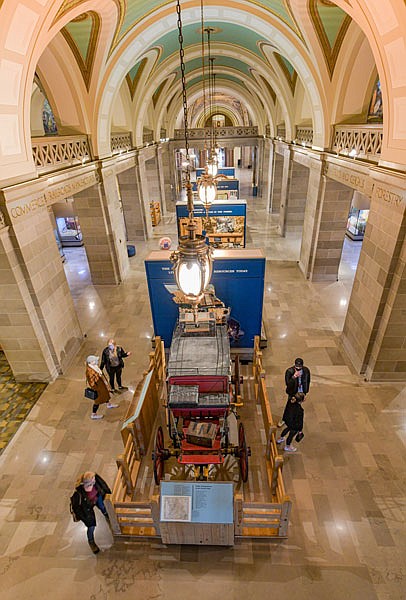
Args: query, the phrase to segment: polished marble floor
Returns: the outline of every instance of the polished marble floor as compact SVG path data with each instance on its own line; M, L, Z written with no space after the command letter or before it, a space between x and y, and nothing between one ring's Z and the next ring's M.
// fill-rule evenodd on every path
M115 456L122 451L120 424L133 390L146 367L152 331L143 260L164 233L176 240L174 216L166 215L150 241L137 244L137 255L130 259L131 273L122 286L92 286L83 249L67 249L65 267L84 336L83 347L68 372L48 386L0 458L0 596L2 600L24 600L41 598L51 593L53 600L113 600L186 599L259 600L273 598L332 600L400 600L404 598L405 558L406 543L404 519L405 497L405 388L400 384L370 384L355 373L340 347L340 337L355 270L360 243L346 243L338 282L314 284L304 280L297 266L301 240L293 235L283 239L277 235L274 221L266 213L260 198L249 198L249 245L263 248L267 257L264 317L270 344L264 353L269 391L274 415L281 416L285 399L283 374L296 356L302 356L312 372L312 383L305 407L305 436L296 454L285 457L284 478L293 503L288 540L277 542L239 542L232 548L162 546L158 543L132 544L123 541L114 543L105 522L99 521L95 537L103 551L95 557L90 553L83 526L72 522L67 505L77 474L93 468L112 484L116 471ZM106 417L100 421L90 421L90 402L83 398L85 356L100 352L111 335L133 355L126 359L123 382L131 388L118 397L120 408L102 411Z

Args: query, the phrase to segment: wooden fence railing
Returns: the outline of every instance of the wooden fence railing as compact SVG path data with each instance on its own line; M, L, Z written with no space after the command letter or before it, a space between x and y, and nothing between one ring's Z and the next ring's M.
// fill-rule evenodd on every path
M135 394L121 430L125 451L116 458L118 471L111 495L106 496L105 502L110 519L112 531L115 536L130 536L134 538L160 538L159 495L154 495L149 501L139 502L133 500L142 457L147 452L153 431L160 398L159 389L165 378L165 353L162 340L157 337L154 351L149 354L150 364L141 385ZM259 335L255 340L253 359L254 382L256 403L260 404L267 442L265 454L268 482L272 498L271 502L246 502L242 493L236 494L234 501L234 536L246 538L287 538L291 501L286 494L282 474L283 458L278 452L275 437L276 428L274 424L267 391L260 347Z
M149 368L144 375L144 379L138 387L128 410L121 431L125 451L116 458L118 471L111 494L106 496L105 503L109 516L113 534L119 536L125 535L135 537L158 537L160 533L159 528L159 496L154 496L148 501L142 502L133 500L142 457L146 454L150 442L159 405L160 388L165 379L165 353L162 339L157 337L155 343L155 350L149 354L150 361Z
M269 503L246 502L240 497L235 498L236 535L251 537L273 537L278 538L287 537L289 517L292 503L285 491L282 472L283 458L279 453L275 437L277 427L274 423L266 387L265 373L262 360L262 353L260 349L260 337L256 336L254 342L253 364L254 386L256 403L261 406L262 417L266 435L266 447L265 456L269 486L273 502Z

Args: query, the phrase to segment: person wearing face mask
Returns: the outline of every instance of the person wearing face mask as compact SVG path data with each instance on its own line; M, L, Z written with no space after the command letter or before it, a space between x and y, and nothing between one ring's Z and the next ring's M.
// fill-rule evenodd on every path
M290 399L299 392L304 394L305 397L308 392L310 385L311 376L309 368L306 367L302 358L299 357L295 359L294 365L286 370L285 375L286 392L288 396L287 402L285 408L284 415L278 423L278 427L281 427L285 422L285 412L289 406Z
M119 406L110 402L110 394L108 382L98 365L99 357L91 355L86 358L86 381L89 387L96 392L96 397L93 401L93 407L92 409L91 418L97 420L103 418L103 415L97 414L98 409L100 404L106 404L108 408L116 408Z
M124 367L124 363L123 359L131 355L131 352L125 352L121 346L116 345L114 339L110 339L107 347L103 350L100 368L101 370L105 367L109 375L110 384L112 391L115 391L115 378L117 382L118 390L123 390L128 389L122 385L121 374Z
M88 471L80 475L76 483L75 490L70 500L70 506L71 512L75 517L74 521L82 521L87 528L87 537L89 545L93 553L97 554L100 550L94 539L94 533L96 526L96 519L94 509L95 505L101 512L109 524L109 517L104 502L105 494L112 494L108 485L97 473Z

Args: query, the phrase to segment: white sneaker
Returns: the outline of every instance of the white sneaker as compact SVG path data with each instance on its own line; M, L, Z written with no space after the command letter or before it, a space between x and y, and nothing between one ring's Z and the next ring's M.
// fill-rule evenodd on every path
M297 448L291 445L289 445L284 447L284 451L289 452L296 452L297 450Z
M281 443L285 442L285 438L284 437L280 437L276 442L277 444L281 444Z
M116 404L110 402L108 403L107 404L107 408L111 409L112 408L116 408L120 405Z
M98 419L102 419L104 415L100 414L92 413L90 417L90 418L95 420Z

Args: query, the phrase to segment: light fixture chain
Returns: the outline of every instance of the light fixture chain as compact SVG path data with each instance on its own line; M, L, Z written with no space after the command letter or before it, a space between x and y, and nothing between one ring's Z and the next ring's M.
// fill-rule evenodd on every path
M182 92L183 101L184 119L184 132L186 151L186 160L189 161L189 142L188 119L187 92L186 91L185 66L184 59L183 36L180 0L177 0L176 7L177 14L178 38L179 43L180 65L181 72Z

